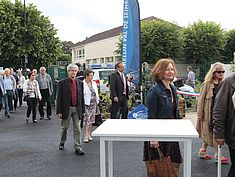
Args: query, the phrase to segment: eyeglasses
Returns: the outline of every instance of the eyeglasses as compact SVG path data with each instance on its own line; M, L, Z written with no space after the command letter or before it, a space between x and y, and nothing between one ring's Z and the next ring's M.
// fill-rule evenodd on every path
M214 71L219 74L223 73L224 75L225 71Z

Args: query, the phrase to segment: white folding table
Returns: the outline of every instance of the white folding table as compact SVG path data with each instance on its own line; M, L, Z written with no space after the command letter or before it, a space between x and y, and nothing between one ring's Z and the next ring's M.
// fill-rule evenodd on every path
M105 145L107 141L108 147L108 176L113 177L113 141L151 141L155 140L162 141L182 141L184 146L184 161L183 159L184 167L184 171L183 173L184 177L191 177L191 160L192 138L198 138L198 134L190 120L186 119L125 119L108 119L100 125L92 134L92 135L100 138L100 177L106 177L106 165L105 161L106 157L105 150Z

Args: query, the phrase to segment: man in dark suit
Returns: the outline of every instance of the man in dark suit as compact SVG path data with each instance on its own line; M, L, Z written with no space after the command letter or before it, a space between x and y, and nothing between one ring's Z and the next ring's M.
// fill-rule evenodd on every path
M127 99L128 101L128 88L127 81L126 77L124 73L124 64L120 61L121 62L117 62L115 66L115 73L112 73L111 77L110 75L110 87L112 104L111 111L111 119L120 118L120 114L122 115L122 119L126 119L127 118L128 110Z
M64 79L59 82L57 91L56 108L56 113L58 117L62 119L61 124L61 139L59 147L60 150L63 150L67 135L67 132L71 118L72 118L73 122L74 134L74 144L75 154L80 155L84 155L84 152L81 147L81 121L83 114L85 111L84 103L83 84L80 80L76 78L76 75L78 71L78 66L74 64L70 64L67 66L68 78Z

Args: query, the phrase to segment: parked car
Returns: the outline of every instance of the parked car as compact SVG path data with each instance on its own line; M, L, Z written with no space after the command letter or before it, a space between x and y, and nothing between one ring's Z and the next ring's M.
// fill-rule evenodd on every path
M105 93L109 92L109 76L116 70L112 69L93 69L91 70L95 73L94 74L93 80L96 82L99 89L101 93Z

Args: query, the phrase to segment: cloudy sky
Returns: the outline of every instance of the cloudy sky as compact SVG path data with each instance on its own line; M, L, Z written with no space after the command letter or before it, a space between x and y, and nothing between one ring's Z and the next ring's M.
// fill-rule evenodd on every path
M122 25L122 18L123 0L51 0L25 0L26 4L33 3L46 17L47 15L58 31L58 37L62 40L77 42L80 41L97 33L117 27ZM187 26L199 20L206 21L213 21L219 24L226 30L235 29L235 15L234 11L235 5L235 0L163 0L139 0L141 19L151 16L154 16L170 22L174 22L181 26Z

